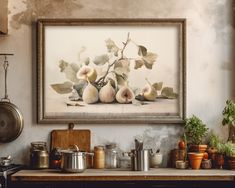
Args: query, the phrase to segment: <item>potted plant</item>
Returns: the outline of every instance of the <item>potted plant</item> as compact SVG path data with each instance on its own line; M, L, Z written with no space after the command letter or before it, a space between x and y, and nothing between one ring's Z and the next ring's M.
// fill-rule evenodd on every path
M227 125L229 126L229 134L228 141L230 141L234 143L235 143L235 101L231 100L227 100L226 103L225 107L224 108L222 113L223 115L222 125L224 126Z
M228 142L227 143L226 142L224 147L225 153L226 158L227 156L227 162L228 168L234 170L235 168L235 145L233 143L229 142Z
M208 133L208 129L204 123L203 123L201 119L200 119L194 115L190 118L186 119L185 126L184 128L185 132L189 145L189 150L193 152L199 152L204 153L207 147L207 145L203 144L202 146L202 143L204 138L207 134Z
M205 127L207 126L202 122L202 120L197 117L193 115L191 118L186 119L184 130L189 144L189 150L190 152L188 154L189 159L191 168L194 169L199 169L201 165L202 159L204 155L204 153L207 147L207 145L202 145L203 139L207 134L208 130L209 129Z
M210 158L212 162L212 166L215 167L215 157L218 150L217 151L217 146L220 141L219 137L212 132L211 132L209 136L209 139L208 144L209 148L207 150L208 156L209 154L209 160Z
M224 159L225 153L225 143L219 142L217 145L217 152L215 158L215 167L221 169L223 169L223 167L225 163L225 157Z

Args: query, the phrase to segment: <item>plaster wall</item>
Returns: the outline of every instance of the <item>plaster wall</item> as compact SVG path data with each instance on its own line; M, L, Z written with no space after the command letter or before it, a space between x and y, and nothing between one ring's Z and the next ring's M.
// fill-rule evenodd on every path
M14 57L10 57L10 67L8 79L9 86L8 90L13 103L17 105L21 111L24 117L25 125L22 133L19 138L10 143L4 144L0 144L0 156L11 154L14 158L14 163L28 163L29 157L29 148L30 142L37 141L49 141L49 135L51 130L56 129L65 129L68 125L38 125L36 122L36 61L35 50L36 42L35 19L40 18L131 18L187 18L187 116L194 114L200 117L206 124L223 138L227 138L227 128L221 128L222 110L227 98L235 98L234 72L235 70L234 44L235 24L234 20L235 2L230 0L135 0L49 0L8 0L9 14L9 35L0 37L0 52L6 52L15 53ZM99 125L92 124L84 125L80 124L74 128L86 129L90 129L92 134L92 146L109 142L117 142L119 146L122 150L127 151L134 147L133 139L137 136L143 137L146 145L155 149L160 147L165 156L166 156L170 149L176 147L182 128L180 125L149 125L145 124L137 125L117 124ZM0 97L4 94L3 69L0 69ZM166 165L166 157L163 164ZM4 62L2 58L0 62Z

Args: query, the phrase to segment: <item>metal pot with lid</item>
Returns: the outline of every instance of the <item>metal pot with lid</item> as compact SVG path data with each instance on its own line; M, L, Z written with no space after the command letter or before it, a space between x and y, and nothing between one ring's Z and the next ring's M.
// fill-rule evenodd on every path
M76 173L80 173L86 170L87 166L87 161L86 156L89 155L93 155L95 154L91 153L80 151L77 145L73 145L72 148L67 149L69 150L63 150L59 151L62 153L61 165L61 169L63 172Z

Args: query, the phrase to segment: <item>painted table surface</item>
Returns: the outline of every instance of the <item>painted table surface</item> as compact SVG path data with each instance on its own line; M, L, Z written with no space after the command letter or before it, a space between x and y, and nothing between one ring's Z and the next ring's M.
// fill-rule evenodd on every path
M139 181L150 180L157 180L162 181L169 180L176 181L180 180L203 181L235 181L235 171L229 170L212 169L210 170L181 170L169 168L159 168L157 169L151 169L147 172L139 171L131 171L128 169L117 169L113 170L103 169L104 170L98 169L88 169L82 173L63 173L58 170L52 170L48 169L44 170L22 170L16 173L11 176L12 181L122 181L120 180L126 181L141 180Z

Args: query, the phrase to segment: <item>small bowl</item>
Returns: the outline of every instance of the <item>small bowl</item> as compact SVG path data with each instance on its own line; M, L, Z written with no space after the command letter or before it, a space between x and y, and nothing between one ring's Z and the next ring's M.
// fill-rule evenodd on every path
M162 163L163 157L161 153L153 153L155 154L151 154L150 159L150 167L153 168L158 168Z
M177 169L187 169L188 167L188 161L185 161L179 160L175 162L175 165Z

